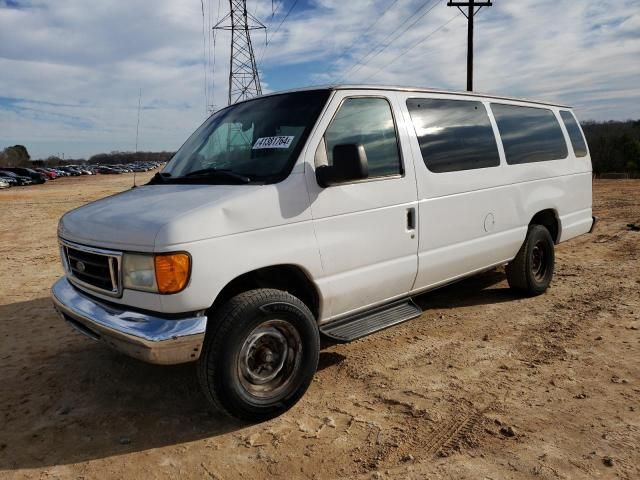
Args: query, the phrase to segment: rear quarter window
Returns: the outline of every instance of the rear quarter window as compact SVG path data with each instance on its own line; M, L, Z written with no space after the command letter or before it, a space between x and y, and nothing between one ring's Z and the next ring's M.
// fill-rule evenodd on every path
M587 155L587 146L581 130L573 114L569 111L561 110L560 115L567 131L576 157L583 157Z
M440 173L483 168L498 166L500 162L495 136L485 106L479 101L411 98L407 100L407 106L415 129L424 163L430 171Z
M568 151L565 139L558 121L552 110L544 108L492 103L491 108L495 118L502 141L506 158L507 164L519 164L555 160L567 158Z

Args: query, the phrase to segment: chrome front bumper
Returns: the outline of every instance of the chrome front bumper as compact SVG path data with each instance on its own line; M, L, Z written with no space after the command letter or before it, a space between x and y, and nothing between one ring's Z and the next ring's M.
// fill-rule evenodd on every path
M127 355L153 364L179 364L197 360L200 355L206 329L207 317L203 315L177 319L170 319L159 316L129 311L96 300L84 294L72 285L66 278L62 277L53 286L51 291L54 306L60 316L77 330L93 339L98 340Z

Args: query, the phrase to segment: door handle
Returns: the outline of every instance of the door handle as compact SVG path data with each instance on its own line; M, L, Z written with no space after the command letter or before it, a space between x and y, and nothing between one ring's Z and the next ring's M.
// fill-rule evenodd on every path
M406 213L406 217L407 231L411 231L415 230L416 226L416 221L415 208L412 207L407 209Z

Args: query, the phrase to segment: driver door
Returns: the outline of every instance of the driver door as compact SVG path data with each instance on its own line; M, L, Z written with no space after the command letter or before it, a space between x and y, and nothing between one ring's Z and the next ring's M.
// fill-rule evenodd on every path
M404 123L398 124L394 106L396 99L393 93L359 91L355 94L339 90L331 101L328 109L310 140L305 172L311 201L311 208L324 274L319 281L326 296L322 322L350 314L407 295L413 284L417 271L417 256L418 240L416 220L417 196L411 152L403 146L408 145ZM323 188L319 186L315 176L315 168L324 164L332 165L332 148L341 144L363 144L368 159L369 177L364 180L343 183Z

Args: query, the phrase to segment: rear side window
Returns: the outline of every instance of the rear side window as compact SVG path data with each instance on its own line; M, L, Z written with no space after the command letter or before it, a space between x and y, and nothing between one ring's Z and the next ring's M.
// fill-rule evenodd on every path
M553 112L550 109L491 103L491 108L495 117L505 151L506 160L508 164L519 164L562 159L568 156L567 146L559 123Z
M415 99L407 99L407 105L418 140L423 160L430 171L439 173L499 166L500 162L495 136L486 110L483 104L477 101L438 99Z
M345 99L324 135L328 164L333 165L333 149L336 145L347 144L360 144L364 146L369 166L369 178L401 174L401 164L394 120L390 105L386 99L373 97L358 97Z
M587 148L585 140L580 128L573 114L569 111L561 110L560 114L568 133L571 141L575 156L578 157L583 157L587 155Z

